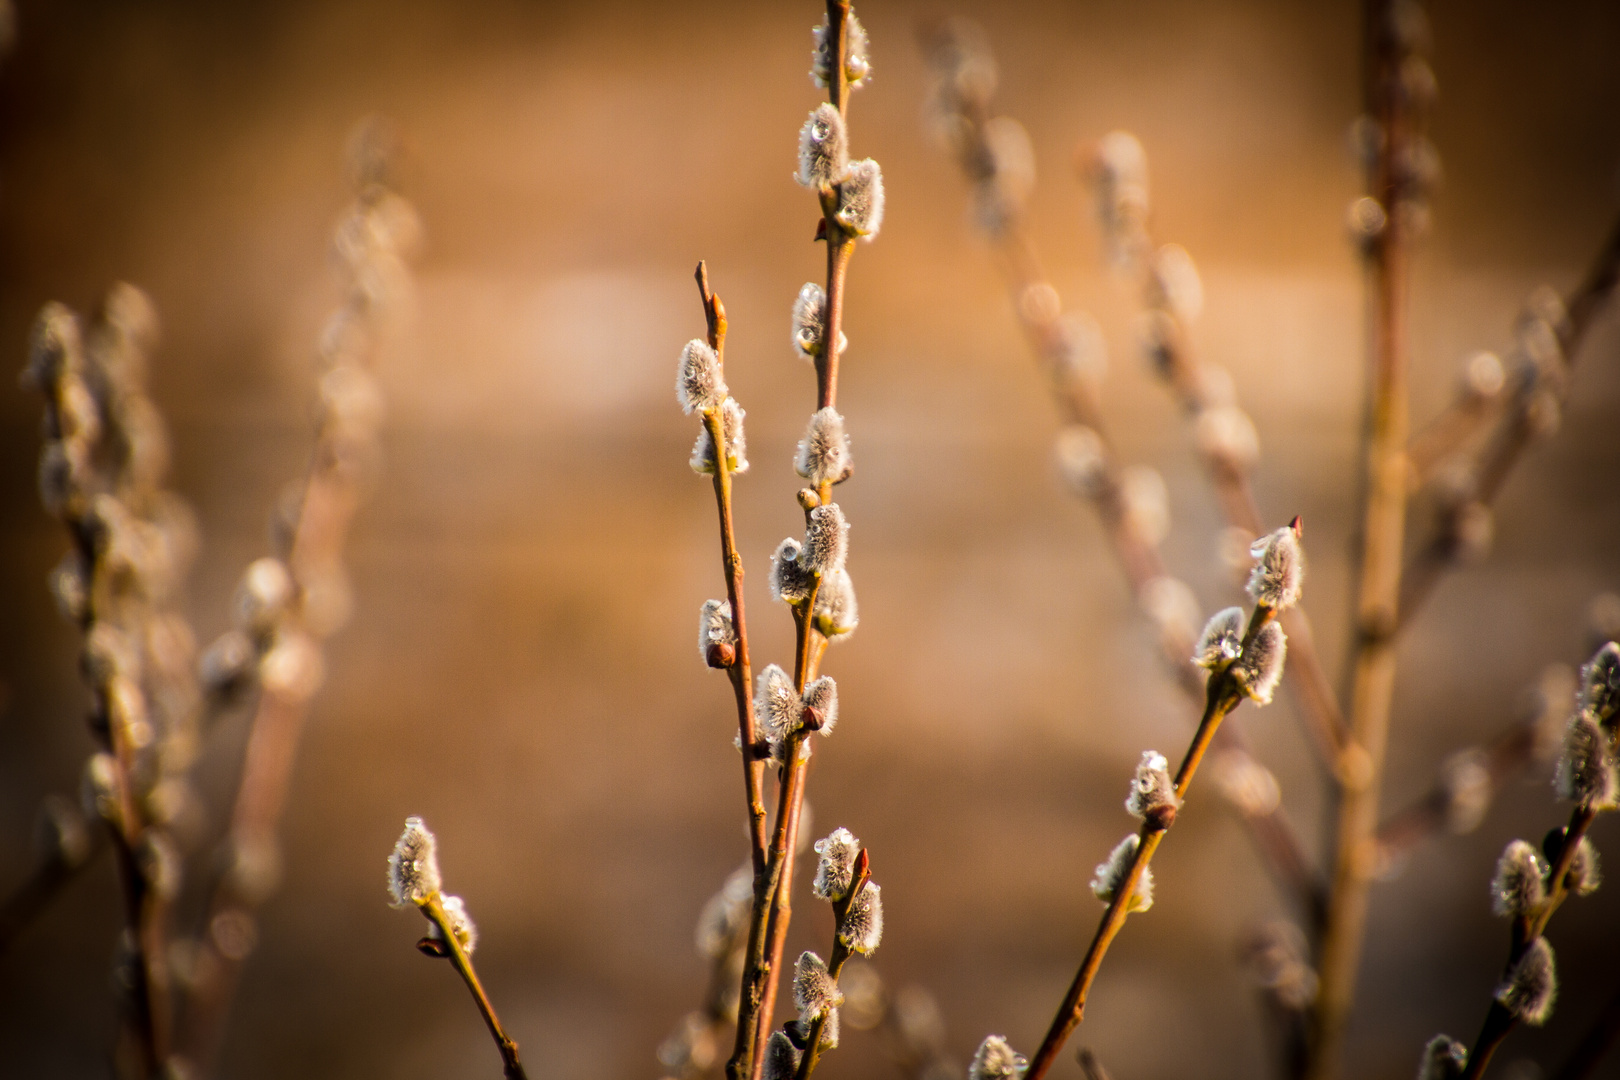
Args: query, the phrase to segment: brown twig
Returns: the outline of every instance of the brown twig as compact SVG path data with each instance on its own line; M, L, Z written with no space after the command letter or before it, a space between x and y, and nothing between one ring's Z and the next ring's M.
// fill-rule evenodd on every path
M1080 1050L1078 1060L1086 1080L1113 1080L1112 1076L1091 1048L1085 1047Z
M1473 468L1472 499L1463 505L1491 506L1523 453L1548 430L1568 395L1573 369L1597 316L1605 309L1620 278L1620 222L1616 222L1581 283L1564 303L1563 318L1553 320L1558 349L1555 357L1522 356L1513 377L1501 420ZM1461 549L1455 513L1443 513L1433 535L1418 547L1405 572L1399 610L1399 626L1403 628L1431 594L1446 570L1456 565Z
M1512 944L1504 973L1509 975L1535 941L1542 936L1551 917L1569 894L1568 875L1583 837L1596 816L1596 811L1579 804L1572 812L1557 856L1549 872L1546 898L1533 912L1513 917ZM1517 1025L1517 1019L1498 998L1493 997L1480 1033L1469 1055L1466 1069L1461 1080L1479 1080L1484 1074L1496 1050Z
M736 697L751 841L750 855L756 879L765 873L767 840L766 811L762 796L764 765L757 752L758 736L751 691L752 677L743 595L744 566L735 541L732 502L732 475L726 452L722 420L717 409L704 414L704 424L717 451L713 482L719 519L722 561L735 636L734 654L726 669ZM706 316L708 341L723 365L727 322L723 303L710 289L705 262L699 262L695 274Z
M386 186L386 161L362 161L356 202L338 227L334 243L350 271L346 295L323 340L324 360L329 366L322 383L323 404L310 461L295 505L279 523L283 562L293 593L269 632L275 643L260 661L259 690L226 839L226 870L216 880L208 900L182 1030L182 1055L190 1065L206 1069L223 1039L224 1025L242 965L256 943L255 908L267 897L276 858L276 837L310 700L320 681L320 638L335 629L337 619L313 606L312 595L341 576L341 556L349 526L359 503L364 472L375 452L377 413L371 400L376 391L368 371L383 323L379 309L394 278L402 274L415 227L414 211ZM362 144L379 133L367 128Z
M1114 938L1124 925L1138 884L1155 851L1176 818L1174 813L1164 816L1148 815L1138 834L1138 844L1117 884L1079 969L1037 1053L1031 1058L1025 1080L1040 1080L1053 1065L1067 1038L1083 1019L1089 989ZM1213 670L1208 678L1205 708L1197 730L1175 776L1174 787L1177 802L1184 800L1193 778L1222 721L1243 700L1243 693L1228 665ZM1248 647L1276 612L1261 604L1255 608L1243 638L1243 646Z
M870 878L870 865L867 850L862 848L856 859L850 887L844 898L833 902L834 938L828 961L829 978L835 986L845 965L852 955L852 951L843 941L840 932L847 914ZM812 1022L795 1080L808 1080L819 1061L823 1050L822 1041L830 1014L830 1009L821 1014Z
M1016 201L999 197L990 235L1015 312L1033 355L1047 377L1053 400L1065 425L1085 427L1095 436L1095 462L1080 494L1092 505L1135 601L1156 618L1162 659L1196 709L1204 703L1205 681L1191 659L1198 627L1182 624L1153 610L1154 589L1172 581L1156 542L1131 520L1122 465L1115 451L1094 382L1065 372L1066 341L1060 319L1058 292L1049 283ZM972 92L953 91L953 65L963 60L954 51L969 47L947 28L924 29L923 46L933 56L948 98L944 105L961 122L952 125L953 145L966 178L983 188L995 179L994 159L984 131L990 114L982 86L972 86ZM1307 912L1320 911L1322 890L1310 860L1280 806L1262 815L1246 811L1241 816L1260 852ZM1219 745L1241 749L1244 741L1236 730L1224 727L1218 732ZM1290 637L1291 664L1296 649Z
M1371 386L1365 436L1365 504L1359 547L1359 580L1348 721L1353 739L1341 777L1333 877L1320 953L1321 988L1313 1014L1311 1055L1306 1075L1313 1080L1326 1080L1336 1074L1348 1015L1353 1001L1373 868L1370 850L1376 830L1396 664L1394 634L1398 624L1407 493L1406 448L1408 437L1407 364L1407 300L1410 247L1420 191L1409 165L1419 145L1417 108L1404 75L1415 60L1414 28L1401 22L1394 0L1370 0L1366 7L1367 105L1383 133L1372 183L1374 195L1387 212L1383 230L1368 246L1372 293Z
M451 920L445 910L439 893L434 892L418 904L422 912L438 928L439 936L435 939L467 986L501 1055L506 1080L527 1080L520 1060L518 1044L505 1031L474 969L469 956L457 936Z

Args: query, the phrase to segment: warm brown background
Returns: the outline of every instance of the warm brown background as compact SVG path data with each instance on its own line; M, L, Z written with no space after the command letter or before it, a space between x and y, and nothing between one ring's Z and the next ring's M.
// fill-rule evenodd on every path
M17 48L0 71L0 369L20 369L31 315L52 297L86 308L116 278L149 288L166 320L154 390L174 429L178 488L196 504L206 540L190 607L204 640L224 626L229 588L263 541L267 506L306 448L312 340L335 294L324 245L343 198L340 148L357 117L382 110L408 133L406 185L428 228L414 334L381 375L391 404L387 474L351 545L358 617L333 644L284 831L288 865L239 1000L225 1070L238 1078L494 1076L496 1058L461 987L411 949L420 921L384 906L383 861L406 813L422 813L440 835L448 880L481 921L480 969L538 1078L656 1077L655 1046L699 992L690 928L701 904L744 853L728 688L693 655L695 608L720 590L709 489L685 465L694 429L671 399L676 351L702 327L689 272L705 256L732 315L730 385L748 409L753 468L738 490L760 661L786 654L790 623L765 597L765 556L798 519L788 461L814 391L787 349L787 309L800 282L820 275L812 201L790 181L795 129L817 97L805 74L814 3L531 6L514 2L22 3ZM1034 1048L1097 917L1090 868L1125 830L1124 777L1144 746L1177 754L1188 725L1087 510L1062 493L1051 465L1052 414L981 243L966 232L962 183L924 134L915 20L962 4L867 4L877 76L853 104L854 147L884 164L890 217L852 272L843 394L861 468L845 490L865 622L827 662L844 692L844 719L813 772L817 832L845 823L871 846L890 918L880 968L938 993L960 1058L991 1030ZM1042 167L1033 220L1065 300L1097 312L1116 350L1107 394L1125 454L1164 470L1176 515L1167 555L1212 609L1236 598L1215 554L1216 515L1175 411L1128 347L1133 298L1101 273L1089 212L1066 167L1074 143L1128 125L1152 155L1158 234L1187 244L1205 272L1204 349L1232 369L1268 450L1257 483L1272 518L1306 513L1314 569L1307 595L1329 663L1340 666L1359 378L1360 278L1340 225L1358 183L1343 141L1358 102L1354 4L1148 2L986 5L982 18L1003 61L1003 107L1029 124ZM1433 128L1447 174L1415 285L1416 418L1442 404L1468 350L1504 346L1518 300L1537 283L1569 288L1620 204L1620 16L1605 2L1499 3L1437 4L1434 60L1443 95ZM1607 328L1591 341L1563 429L1507 487L1492 557L1447 583L1404 644L1388 793L1391 806L1418 792L1450 749L1496 730L1544 662L1580 659L1588 599L1620 584L1616 342ZM1230 816L1201 794L1157 863L1161 899L1110 955L1082 1034L1123 1079L1253 1077L1264 1069L1257 1007L1233 955L1244 930L1285 910ZM1506 945L1484 893L1494 855L1512 835L1537 837L1561 815L1541 773L1514 786L1475 835L1432 843L1400 879L1378 888L1352 1047L1356 1076L1404 1077L1435 1030L1472 1038ZM30 819L43 793L73 790L86 752L72 632L55 616L43 579L64 543L32 493L38 401L0 379L0 888L26 873ZM117 929L113 874L103 861L0 964L0 1075L99 1076L114 1021L105 968ZM1515 1034L1502 1060L1555 1064L1617 982L1620 881L1554 923L1566 990L1547 1031ZM1309 837L1321 835L1315 771L1286 703L1240 715ZM890 1075L870 1037L854 1035L824 1065L828 1078ZM827 914L804 898L791 947L825 947ZM239 728L208 759L217 792ZM1620 834L1605 820L1594 833L1620 869Z

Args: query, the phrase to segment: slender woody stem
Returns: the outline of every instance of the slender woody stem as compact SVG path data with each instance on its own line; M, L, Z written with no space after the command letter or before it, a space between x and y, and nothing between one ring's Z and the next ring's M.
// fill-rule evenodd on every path
M1402 172L1414 139L1414 121L1398 80L1406 53L1394 37L1392 0L1371 0L1368 7L1368 98L1384 134L1373 188L1388 217L1385 229L1372 248L1370 261L1373 295L1372 379L1365 452L1366 488L1350 703L1351 754L1360 762L1343 770L1332 885L1320 954L1321 988L1313 1014L1308 1080L1328 1080L1337 1073L1347 1019L1353 1001L1375 859L1373 853L1396 667L1394 633L1398 623L1407 491L1407 311L1410 191Z
M519 1057L518 1044L505 1031L472 965L470 958L456 936L439 894L435 892L419 904L422 911L438 928L449 959L467 986L501 1055L506 1080L527 1080Z
M751 841L750 858L757 879L766 869L766 811L762 795L764 764L756 752L758 736L752 696L752 678L743 595L744 566L736 545L733 522L732 476L726 451L722 419L717 409L704 413L704 423L716 452L716 467L713 480L719 521L722 561L736 642L733 660L727 670L736 697ZM710 289L705 262L699 262L695 275L705 311L709 343L723 363L727 323L723 303Z
M1164 836L1174 822L1174 814L1163 819L1150 817L1139 830L1139 843L1101 919L1079 969L1041 1045L1031 1062L1023 1080L1040 1080L1052 1066L1068 1037L1083 1020L1089 989L1112 942L1124 925L1136 887ZM1175 776L1175 792L1178 800L1183 799L1201 762L1224 718L1242 701L1242 693L1227 667L1211 673L1207 685L1205 708L1197 730ZM1276 614L1266 607L1256 607L1243 640L1246 647Z

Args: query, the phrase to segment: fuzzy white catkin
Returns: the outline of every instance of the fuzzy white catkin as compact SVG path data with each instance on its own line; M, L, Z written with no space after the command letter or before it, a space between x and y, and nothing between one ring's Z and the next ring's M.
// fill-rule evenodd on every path
M1027 1060L1021 1055L1014 1051L1003 1036L989 1035L982 1041L969 1068L969 1080L1014 1080L1023 1074L1027 1067Z
M746 930L750 916L753 884L751 867L745 864L730 876L719 891L705 905L700 914L695 931L695 943L699 955L712 960L721 958L728 951L739 934Z
M1252 421L1242 409L1234 405L1222 405L1200 410L1195 425L1194 438L1199 449L1207 458L1241 469L1251 468L1258 459L1260 452L1259 437Z
M1458 1080L1466 1069L1468 1050L1464 1044L1440 1033L1430 1040L1424 1049L1417 1080Z
M869 956L880 945L883 929L883 918L880 886L869 881L855 896L838 930L839 941L854 952Z
M762 1064L762 1080L791 1080L796 1076L802 1055L784 1032L778 1031L772 1034L763 1052L764 1056Z
M1566 732L1563 750L1555 771L1555 785L1560 797L1594 809L1608 809L1614 807L1620 788L1620 780L1607 735L1602 726L1587 712L1581 711L1571 717Z
M1489 767L1489 755L1479 747L1469 747L1455 752L1443 762L1440 771L1440 786L1445 796L1445 819L1447 829L1457 835L1471 833L1482 823L1489 808L1494 786Z
M1220 752L1214 763L1215 781L1220 794L1240 813L1249 817L1261 817L1275 812L1280 804L1280 786L1274 774L1268 768L1240 749Z
M849 525L837 503L815 507L809 512L806 532L804 561L809 569L823 576L832 574L843 568L847 556Z
M1538 937L1526 950L1507 978L1497 989L1495 997L1517 1020L1532 1026L1541 1026L1551 1014L1557 991L1557 977L1553 951L1544 938Z
M466 910L464 901L459 896L447 895L442 897L441 903L455 939L469 957L475 950L478 938L478 932L475 924ZM444 936L435 922L430 928L429 937L442 940Z
M794 302L792 316L792 344L798 355L807 360L812 360L823 352L827 299L824 289L818 284L811 282L802 287Z
M829 103L824 103L810 114L800 132L798 182L806 187L817 188L833 185L842 179L848 167L846 136L840 111Z
M1208 620L1201 635L1193 661L1197 665L1210 669L1228 661L1234 660L1240 655L1245 619L1243 609L1236 607L1229 607L1218 612Z
M862 85L870 75L869 38L864 28L852 8L845 18L845 48L844 79L852 88ZM814 44L810 76L817 87L824 88L829 85L834 62L833 54L837 43L831 39L829 23L825 20L813 30Z
M1569 889L1578 895L1585 896L1595 892L1601 885L1601 868L1597 850L1588 837L1583 835L1577 847L1565 877Z
M727 471L733 474L745 473L748 469L744 423L746 414L734 398L726 397L720 406L721 428L727 451ZM693 451L690 463L694 471L703 475L713 475L717 467L714 444L706 424L700 429Z
M1151 304L1168 312L1184 325L1195 321L1202 310L1203 296L1201 282L1195 263L1188 252L1179 245L1167 244L1160 248L1154 255L1149 284Z
M406 818L405 827L389 859L388 887L393 907L400 908L412 903L420 904L441 890L442 882L436 856L436 841L419 816Z
M1140 839L1133 833L1124 838L1111 852L1107 861L1096 866L1091 886L1094 895L1106 904L1112 902L1139 847ZM1152 907L1153 877L1151 867L1143 867L1126 909L1131 912L1145 912Z
M780 746L802 723L802 702L785 670L776 664L770 664L758 675L755 698L755 711L767 740L775 747Z
M826 837L815 842L814 850L820 858L812 885L813 894L829 901L841 900L847 895L853 881L853 868L861 847L859 841L847 828L839 827Z
M829 1009L843 1004L843 998L824 961L812 951L804 951L799 957L795 967L793 982L793 996L795 1005L799 1012L801 1021L808 1023L819 1017Z
M717 644L734 645L736 640L731 607L729 601L711 599L704 602L700 610L699 649L700 656L707 660L710 647Z
M841 569L830 575L824 576L817 592L815 607L815 629L831 642L841 641L857 628L859 621L859 612L851 577L846 569Z
M1073 424L1065 427L1059 434L1056 441L1056 456L1061 476L1079 496L1093 499L1101 492L1107 473L1107 457L1105 445L1096 431L1085 425Z
M1620 711L1620 646L1611 641L1605 644L1581 670L1581 708L1601 723L1606 724Z
M799 443L795 466L796 472L816 486L840 483L851 475L853 467L848 438L842 417L834 408L826 407L812 414L805 436Z
M838 206L835 215L837 221L846 231L870 241L880 232L885 208L885 194L880 164L869 158L852 162L839 186Z
M1257 561L1250 574L1247 585L1248 594L1258 603L1278 611L1286 610L1297 603L1301 594L1304 572L1303 556L1295 529L1291 526L1285 526L1257 540L1249 551Z
M1061 316L1056 324L1060 341L1056 358L1057 371L1067 381L1073 383L1099 383L1107 373L1107 351L1106 340L1099 325L1093 317L1080 311Z
M1125 805L1128 812L1139 819L1144 820L1150 815L1168 808L1179 807L1181 800L1175 795L1175 785L1168 772L1168 761L1161 753L1150 750L1144 752L1136 770Z
M1258 705L1269 704L1282 677L1286 654L1286 635L1276 622L1268 622L1255 636L1232 666L1231 672L1246 695Z
M727 394L717 353L702 339L692 339L682 350L677 385L677 398L684 412L691 413L711 410L718 407Z
M829 735L836 725L838 717L838 696L836 683L831 676L821 676L806 686L802 699L803 705L807 708L814 708L820 717L820 725L819 730L822 735Z
M1511 917L1528 914L1544 901L1547 867L1534 847L1526 841L1515 839L1507 845L1498 861L1491 885L1492 910L1498 916Z
M803 548L799 541L791 537L783 540L778 546L772 558L770 580L772 595L775 600L786 603L799 603L809 596L810 577L802 561Z
M1170 510L1168 490L1161 474L1151 466L1133 465L1122 470L1120 475L1121 495L1123 500L1125 524L1143 542L1151 546L1159 545L1168 534L1170 527Z

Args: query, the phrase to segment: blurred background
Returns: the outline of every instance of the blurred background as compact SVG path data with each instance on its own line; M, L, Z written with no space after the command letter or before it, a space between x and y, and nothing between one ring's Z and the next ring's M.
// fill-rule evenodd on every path
M426 229L409 330L383 360L386 468L348 546L356 615L330 646L283 826L284 872L243 979L221 1065L229 1077L495 1075L499 1062L462 986L412 948L423 923L385 906L384 861L407 813L438 833L446 880L480 922L479 971L537 1078L658 1077L657 1046L701 996L707 968L691 944L698 910L745 856L730 687L693 654L696 608L722 591L710 488L686 466L695 429L671 395L677 352L704 325L690 273L703 257L730 316L727 380L747 412L751 470L736 487L756 665L788 657L792 622L764 588L769 551L800 524L791 451L814 404L814 378L788 350L789 307L801 283L823 275L814 201L792 182L796 129L820 96L805 74L818 4L543 4L422 0L203 4L22 1L0 77L0 369L21 370L31 319L47 299L87 310L119 279L149 290L163 321L151 382L174 439L173 485L195 506L203 542L185 607L204 642L229 624L229 597L246 562L268 552L268 510L310 446L316 335L339 296L328 236L346 199L343 144L358 118L385 113L405 138L400 184ZM1135 3L865 4L875 75L851 106L853 150L882 162L890 206L881 238L859 249L851 272L841 395L859 470L842 490L864 620L825 662L843 692L842 721L812 768L813 833L848 825L870 848L889 914L877 970L938 997L949 1052L963 1064L989 1031L1034 1050L1096 924L1091 869L1132 825L1119 804L1143 748L1178 757L1192 724L1088 508L1065 493L1053 462L1054 413L983 243L968 225L965 184L926 130L919 19L972 13L1001 60L1000 108L1028 126L1039 166L1029 219L1065 303L1094 312L1113 348L1105 399L1124 460L1157 466L1171 495L1167 559L1209 611L1239 600L1218 549L1222 523L1177 410L1132 347L1137 295L1105 272L1089 202L1069 167L1075 145L1125 126L1150 154L1156 237L1185 244L1204 273L1200 349L1230 369L1265 447L1255 482L1270 521L1304 513L1312 571L1305 598L1334 678L1343 666L1362 365L1362 280L1343 222L1361 183L1345 135L1360 106L1357 5L1149 0ZM1536 285L1573 288L1620 206L1620 9L1600 0L1490 1L1432 9L1439 102L1431 130L1446 170L1413 284L1414 421L1446 404L1473 349L1507 349L1518 305ZM1533 450L1502 495L1490 557L1448 579L1403 642L1385 804L1394 809L1425 790L1446 754L1503 729L1545 664L1585 659L1591 599L1620 585L1620 373L1609 319L1589 339L1560 432ZM1156 864L1159 903L1111 951L1080 1035L1121 1079L1261 1076L1268 1062L1261 1007L1238 954L1252 928L1292 913L1221 800L1199 790ZM1354 1076L1405 1077L1435 1031L1472 1040L1506 949L1485 888L1501 845L1563 821L1543 764L1512 784L1474 833L1430 841L1375 897L1349 1058ZM40 798L75 791L88 752L76 632L56 614L45 580L67 543L36 495L39 396L0 380L0 890L24 880ZM102 1076L117 1020L107 972L120 924L113 864L103 855L0 960L0 1075ZM1565 989L1548 1028L1514 1034L1497 1069L1523 1080L1559 1063L1617 986L1620 886L1569 905L1552 926ZM1327 833L1319 772L1287 698L1236 714L1314 853ZM852 1032L822 1066L827 1078L896 1076L874 1033ZM201 764L206 792L226 792L244 733L241 715L223 726ZM828 946L827 908L801 895L788 952ZM1593 838L1617 852L1615 822L1602 820Z

